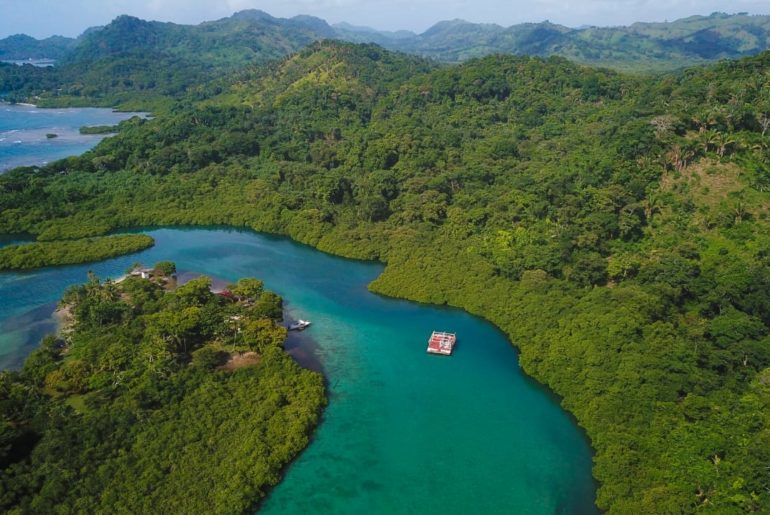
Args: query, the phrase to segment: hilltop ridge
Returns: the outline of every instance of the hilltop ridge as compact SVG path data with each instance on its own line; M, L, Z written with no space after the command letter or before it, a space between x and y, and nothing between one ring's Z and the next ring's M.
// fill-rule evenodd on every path
M290 18L277 18L259 9L238 11L229 17L194 25L153 22L137 23L137 18L121 16L105 27L91 28L77 39L56 37L38 41L28 37L23 42L15 35L0 41L0 59L52 58L57 59L89 52L79 47L90 46L95 34L103 33L95 38L111 47L113 37L119 36L121 23L142 30L151 40L121 40L120 44L130 44L131 49L152 47L177 54L200 50L207 59L218 58L228 65L278 58L314 40L337 39L361 43L376 43L388 49L421 55L445 62L458 62L495 53L523 54L544 56L557 55L582 63L636 71L661 71L723 59L745 57L770 48L770 15L713 13L708 16L697 15L669 22L638 22L628 26L570 28L547 21L523 23L507 27L492 23L474 23L459 19L441 21L419 34L406 30L386 31L343 23L332 25L317 17L301 15ZM190 45L180 45L180 39L190 40ZM211 45L225 48L212 53Z
M748 56L767 49L770 38L770 16L739 14L714 13L708 16L693 16L671 22L635 23L629 26L571 28L546 21L538 23L524 23L507 27L494 24L481 24L458 20L440 22L421 34L417 34L410 38L393 38L384 33L377 33L377 42L388 48L417 54L448 62L457 62L494 53L508 53L547 56L559 55L584 64L592 64L627 70L667 70L721 59ZM359 41L366 41L367 31L358 31ZM464 37L458 38L458 31Z

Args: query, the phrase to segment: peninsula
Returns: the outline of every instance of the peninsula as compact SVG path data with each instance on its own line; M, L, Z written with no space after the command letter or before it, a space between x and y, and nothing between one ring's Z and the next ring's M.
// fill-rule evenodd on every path
M69 288L61 302L72 315L63 339L48 336L27 360L21 372L0 372L0 389L2 434L0 488L0 509L5 512L104 511L134 512L240 513L251 509L278 482L284 468L307 444L325 403L323 379L319 374L301 368L281 349L287 330L279 323L282 313L280 297L264 289L260 280L242 279L230 287L233 297L212 294L207 277L196 278L177 288L166 274L173 271L173 263L160 263L148 279L133 275L118 283L89 277L88 283Z

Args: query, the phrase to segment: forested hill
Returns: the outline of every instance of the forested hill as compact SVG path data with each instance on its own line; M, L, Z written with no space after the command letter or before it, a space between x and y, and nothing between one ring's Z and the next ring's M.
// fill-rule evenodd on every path
M334 37L335 33L323 20L307 17L298 17L290 19L275 18L261 11L242 11L228 18L196 25L183 25L146 21L128 16L121 16L105 27L88 33L66 59L65 63L91 61L118 56L134 52L158 52L166 55L208 63L214 66L234 67L249 63L261 62L282 57L319 39Z
M770 168L770 54L654 78L635 77L579 66L561 58L493 56L449 67L367 45L325 42L278 63L240 76L230 85L211 85L156 119L125 121L120 132L83 156L0 176L0 233L32 233L44 239L89 237L121 227L163 224L228 224L284 234L336 254L387 261L385 273L371 285L376 291L422 301L460 306L498 324L520 350L525 372L552 388L586 431L596 452L594 474L599 482L597 506L612 513L770 512Z
M770 48L770 16L732 15L721 13L715 13L709 16L695 16L670 22L656 23L638 23L624 27L593 27L574 29L548 22L519 24L507 28L493 24L479 24L458 20L440 22L422 34L387 33L344 25L335 26L341 38L359 42L375 42L387 48L422 55L446 62L460 62L471 58L498 53L545 56L558 55L577 62L631 71L673 70L681 67L723 59L736 58L753 55Z
M9 93L10 100L32 99L39 105L94 105L152 110L170 105L170 99L179 99L192 87L205 81L221 77L248 64L259 64L284 57L318 40L335 37L335 33L324 21L307 16L299 16L289 19L275 18L260 11L242 11L228 18L192 26L146 21L128 16L120 16L106 26L87 31L60 60L54 68L38 69L31 66L19 67L0 65L0 91Z
M60 36L53 36L42 40L38 40L27 35L17 34L0 40L0 60L54 59L61 59L70 53L77 44L77 40Z

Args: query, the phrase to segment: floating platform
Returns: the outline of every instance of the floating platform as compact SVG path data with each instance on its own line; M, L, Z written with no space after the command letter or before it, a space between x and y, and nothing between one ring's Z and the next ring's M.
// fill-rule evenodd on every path
M428 343L427 352L430 353L444 355L451 355L456 342L456 335L453 333L433 331Z

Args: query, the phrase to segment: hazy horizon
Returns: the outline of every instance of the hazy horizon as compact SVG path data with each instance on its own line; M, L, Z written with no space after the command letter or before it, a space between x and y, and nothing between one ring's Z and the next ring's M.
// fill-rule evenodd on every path
M567 0L539 0L502 2L498 0L390 0L299 0L291 3L272 0L227 0L220 2L209 2L202 0L117 0L105 2L94 0L73 0L66 2L47 0L0 0L0 38L23 33L40 39L55 35L75 37L90 27L105 25L123 13L144 19L185 24L195 24L231 16L235 12L246 9L260 9L276 17L287 18L298 15L309 15L321 18L332 24L341 22L372 27L379 30L411 30L420 34L440 21L460 18L475 23L491 23L508 26L520 23L549 21L572 27L587 25L600 26L629 25L636 22L664 22L696 15L707 15L713 12L770 14L770 5L767 1L745 0L730 1L720 0L585 0L578 2Z

